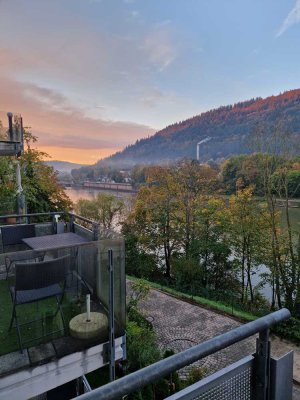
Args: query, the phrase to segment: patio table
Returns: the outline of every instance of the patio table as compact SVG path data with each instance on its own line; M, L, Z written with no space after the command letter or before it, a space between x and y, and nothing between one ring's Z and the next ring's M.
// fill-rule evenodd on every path
M49 235L35 237L25 238L21 240L32 249L40 251L45 251L52 250L60 248L69 247L76 247L89 242L89 240L79 235L72 232L65 233Z

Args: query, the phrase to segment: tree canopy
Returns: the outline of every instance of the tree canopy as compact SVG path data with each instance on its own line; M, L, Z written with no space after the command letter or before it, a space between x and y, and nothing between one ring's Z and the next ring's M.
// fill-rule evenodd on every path
M71 201L65 193L63 187L59 185L56 174L53 168L46 165L43 161L47 154L39 150L33 146L37 139L28 129L25 129L24 134L25 149L23 155L18 158L21 166L22 185L26 201L27 213L33 213L53 211L69 211L72 205ZM7 214L16 212L16 195L17 191L15 165L16 161L15 157L8 156L0 157L0 186L1 214Z

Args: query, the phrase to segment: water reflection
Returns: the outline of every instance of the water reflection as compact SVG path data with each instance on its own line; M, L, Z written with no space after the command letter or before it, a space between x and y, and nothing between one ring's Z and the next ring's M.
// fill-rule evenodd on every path
M66 193L73 203L75 203L80 199L86 199L90 200L94 199L97 195L99 193L108 193L113 195L124 200L128 199L132 199L133 196L135 196L135 193L122 192L114 191L106 191L108 190L103 191L96 189L91 189L72 187L68 187L64 189Z

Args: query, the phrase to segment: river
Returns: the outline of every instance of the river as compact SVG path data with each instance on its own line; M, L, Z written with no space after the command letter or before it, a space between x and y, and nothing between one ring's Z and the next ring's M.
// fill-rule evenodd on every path
M128 200L132 198L136 193L132 193L116 191L112 191L95 189L89 189L77 187L67 187L66 189L65 187L65 192L72 201L74 203L75 203L80 199L86 199L90 200L94 199L97 195L99 193L107 193L112 194L118 198L122 198L124 200Z

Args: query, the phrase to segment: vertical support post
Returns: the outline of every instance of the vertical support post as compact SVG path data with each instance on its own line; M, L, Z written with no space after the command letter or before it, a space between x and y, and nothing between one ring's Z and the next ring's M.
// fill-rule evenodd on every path
M114 280L113 257L113 253L112 249L108 249L108 259L109 281L109 350L110 348L109 356L109 375L110 381L115 381L115 345L114 322Z
M70 219L69 224L70 228L70 232L74 232L74 217L71 213L70 215Z
M21 170L20 163L18 159L17 158L15 162L16 164L16 173L17 193L17 214L21 216L22 215L24 215L26 211L25 208L25 198L23 192L21 174ZM17 220L18 223L25 222L20 220L22 219L19 217L17 219Z
M93 227L93 240L96 241L99 239L99 228L98 224L95 224L94 222Z
M13 114L10 112L7 113L8 121L9 128L8 129L9 135L9 139L10 141L14 141L13 132L13 120L12 122Z
M259 337L256 341L255 368L255 394L254 398L257 400L270 400L270 348L269 333L269 329L265 330L260 332Z
M123 351L123 360L126 360L127 358L127 339L125 334L122 338L122 342L121 346Z
M57 233L57 227L55 215L52 215L52 233L55 234Z
M18 157L22 155L24 151L24 135L23 120L21 116L20 118L20 149L17 156L18 156Z

